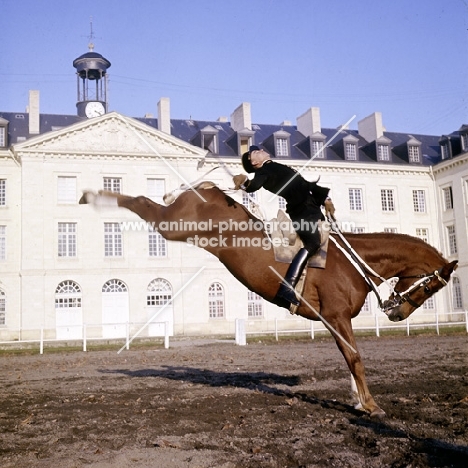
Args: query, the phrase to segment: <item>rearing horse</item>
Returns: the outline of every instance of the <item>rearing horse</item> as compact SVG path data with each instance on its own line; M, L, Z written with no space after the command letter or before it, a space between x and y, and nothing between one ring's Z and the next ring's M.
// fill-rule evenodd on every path
M263 230L258 228L259 221L242 206L213 184L205 182L198 187L182 192L169 206L163 206L143 196L134 197L103 191L96 193L85 191L79 203L91 203L99 205L116 205L132 211L149 223L167 240L188 242L204 239L199 245L217 257L241 283L267 300L274 303L280 279L285 274L288 265L275 260L273 249L267 248L268 240ZM330 241L325 269L309 268L300 306L295 313L311 320L321 320L333 335L355 381L359 406L373 416L384 416L385 412L377 405L368 388L363 364L357 348L351 322L352 317L357 316L369 292L369 286L351 263L334 244ZM448 282L458 261L447 262L438 251L421 240L407 235L388 233L372 233L368 234L346 234L346 239L365 262L383 278L400 278L395 287L396 297L391 297L390 320L397 321L404 320L418 307ZM243 239L242 243L237 242L239 237ZM399 296L397 292L406 292Z

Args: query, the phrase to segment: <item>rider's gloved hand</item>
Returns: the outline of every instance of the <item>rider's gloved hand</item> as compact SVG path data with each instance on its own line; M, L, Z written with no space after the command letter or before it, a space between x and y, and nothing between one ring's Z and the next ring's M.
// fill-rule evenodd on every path
M335 208L333 203L331 199L329 198L327 198L324 203L325 211L327 216L328 216L333 220L335 220L335 215L334 217L335 212Z
M238 190L244 187L242 187L248 179L248 177L247 176L243 174L240 174L233 177L234 187L235 190Z

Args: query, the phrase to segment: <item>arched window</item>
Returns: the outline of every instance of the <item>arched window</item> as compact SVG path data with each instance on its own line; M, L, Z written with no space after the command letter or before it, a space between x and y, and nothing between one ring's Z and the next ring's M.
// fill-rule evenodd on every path
M463 303L462 290L460 281L458 277L454 277L452 278L453 286L453 290L452 288L453 296L453 305L454 309L463 309Z
M123 292L121 293L127 292L127 286L120 280L116 279L113 279L108 281L103 285L102 290L103 293L116 293Z
M220 318L224 317L224 290L223 286L219 283L216 282L211 284L208 291L209 303L209 318Z
M150 282L147 289L147 306L163 306L172 299L172 288L170 284L167 280L161 278L157 278Z
M60 283L57 287L55 293L55 308L72 308L81 307L81 290L78 284L71 280L67 280Z

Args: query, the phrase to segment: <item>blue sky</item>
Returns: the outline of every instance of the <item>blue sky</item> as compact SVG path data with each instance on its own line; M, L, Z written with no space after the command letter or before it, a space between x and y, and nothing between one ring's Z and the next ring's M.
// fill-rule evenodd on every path
M93 22L95 50L109 60L109 108L132 117L157 114L157 103L162 96L170 98L172 119L215 120L222 115L228 117L241 102L251 102L253 123L276 124L288 119L295 125L297 117L313 106L320 107L322 127L337 127L356 114L350 128L357 128L357 121L376 111L382 112L384 126L390 131L438 135L450 133L468 122L468 0L321 0L268 1L264 0L140 0L133 2L114 0L2 0L0 23L2 34L0 111L25 111L30 88L40 90L40 112L56 114L76 114L76 79L72 61L89 50L90 16Z

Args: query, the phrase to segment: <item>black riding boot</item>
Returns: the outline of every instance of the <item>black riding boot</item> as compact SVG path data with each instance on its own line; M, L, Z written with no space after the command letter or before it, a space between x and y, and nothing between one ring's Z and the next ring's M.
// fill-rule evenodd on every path
M296 296L294 289L310 256L310 254L307 249L301 248L292 261L287 271L285 278L280 284L276 297L298 306L300 303Z

